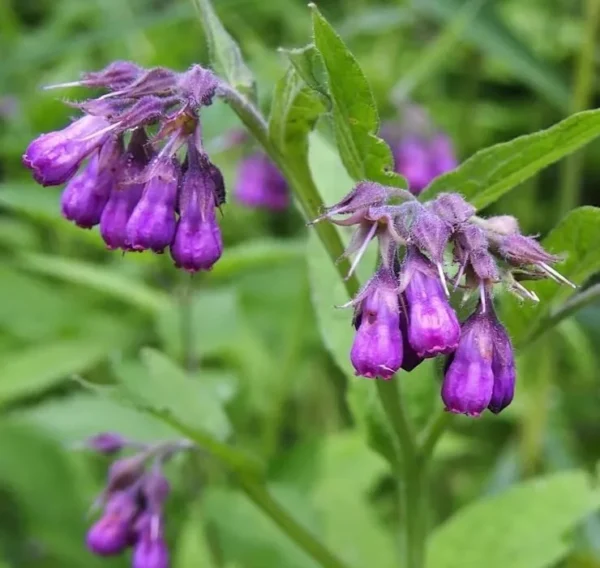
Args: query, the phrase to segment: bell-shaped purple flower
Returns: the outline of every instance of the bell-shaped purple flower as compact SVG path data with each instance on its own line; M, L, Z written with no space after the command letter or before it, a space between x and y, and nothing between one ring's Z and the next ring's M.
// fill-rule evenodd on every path
M179 165L173 158L159 157L154 163L149 166L150 170L141 198L135 207L127 223L127 243L134 250L143 250L150 249L157 253L161 253L172 241L175 231L176 224L175 211L179 178Z
M410 247L403 267L403 274L400 281L406 280L404 291L409 313L408 334L408 340L418 356L426 358L453 352L457 347L461 333L458 318L449 303L443 286L435 268L427 258L417 251L414 247Z
M115 178L122 151L122 141L118 138L111 137L104 144L97 155L92 156L84 170L68 183L61 197L61 210L64 217L72 221L82 228L91 228L100 222L101 216L109 197Z
M415 195L419 195L435 176L432 170L430 162L430 154L427 141L419 136L412 135L403 137L397 144L394 151L395 165L395 170L406 178L409 184L410 191Z
M23 164L33 172L34 179L39 183L45 186L59 185L66 182L75 174L83 160L102 144L108 137L107 128L109 124L105 119L97 116L86 115L62 130L43 134L30 143L22 159Z
M257 153L244 159L239 166L237 179L235 187L235 196L240 203L252 208L262 208L275 211L286 209L289 205L290 197L287 182L279 170L265 154Z
M188 168L184 176L180 192L179 201L180 216L170 251L176 266L191 272L195 272L199 270L210 270L221 256L223 247L221 232L216 219L215 209L215 195L218 189L215 183L215 177L209 166L211 165L207 157L199 155L196 145L190 144L188 151Z
M103 211L100 221L100 232L103 239L109 249L121 249L126 250L130 249L127 239L127 223L142 195L144 188L144 183L140 180L143 171L150 159L148 148L148 139L143 129L138 129L133 133L126 152L121 161L121 168L111 190L109 198Z
M397 283L392 271L382 266L353 302L357 304L354 321L357 330L350 356L357 375L372 378L380 377L384 379L390 379L401 367L403 355L403 347L400 329L400 319Z
M493 339L494 351L492 365L494 380L492 397L488 407L493 413L498 414L511 403L514 396L516 377L516 370L514 354L512 344L508 335L502 324L496 320L493 330Z
M113 494L107 503L103 515L89 530L86 539L88 548L97 555L108 556L119 554L126 549L129 543L129 537L132 523L138 511L138 505L133 494L124 491Z
M106 432L95 435L86 441L86 445L90 448L102 454L111 455L121 451L127 444L127 442L120 434L112 432Z
M480 303L478 310L463 324L459 344L455 352L451 357L445 373L442 389L442 398L448 411L477 417L487 408L491 401L494 385L494 376L492 365L494 348L493 339L493 320L488 312L484 312Z
M400 311L400 329L403 345L403 352L401 368L408 372L410 372L424 361L424 357L420 356L412 346L409 341L409 321L406 306L406 301L404 297L403 300L404 306L401 306Z
M429 141L429 149L431 168L432 179L433 178L451 171L457 167L458 163L452 141L446 134L439 132Z
M160 527L156 528L150 523L149 527L143 531L134 546L132 561L132 568L169 568L170 565L169 552Z

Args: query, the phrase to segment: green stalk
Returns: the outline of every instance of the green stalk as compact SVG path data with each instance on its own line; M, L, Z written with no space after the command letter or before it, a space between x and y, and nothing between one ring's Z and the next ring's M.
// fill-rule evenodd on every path
M422 447L418 446L398 391L398 381L376 381L379 397L394 436L399 456L403 460L399 480L403 498L403 547L405 568L423 568L425 564L426 527L425 518L426 492L425 474L429 457L446 424L446 419L433 428ZM226 85L221 85L220 93L238 115L242 121L283 173L297 199L306 218L312 220L318 216L324 204L312 180L297 174L270 140L266 121L255 107L240 93ZM286 534L326 567L342 566L338 560L282 510L264 488L253 484L243 484L244 489L250 498L274 520ZM348 262L337 262L344 249L339 234L330 223L320 223L313 227L336 267L350 297L356 294L359 284L355 276L347 279Z
M584 24L584 35L582 47L579 53L575 75L575 83L572 96L570 113L575 113L588 108L593 94L594 80L594 69L595 65L594 56L596 39L600 17L600 0L585 0L585 6L582 20ZM582 150L573 154L565 160L561 173L561 189L559 201L559 213L561 218L580 202L581 178L584 154Z

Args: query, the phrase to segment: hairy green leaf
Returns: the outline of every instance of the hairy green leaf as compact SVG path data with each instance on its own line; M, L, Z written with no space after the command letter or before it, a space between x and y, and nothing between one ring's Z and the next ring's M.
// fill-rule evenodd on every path
M194 4L199 12L208 43L211 60L217 71L223 75L230 85L251 98L255 98L255 81L252 73L245 63L238 45L226 30L215 12L210 0L193 0Z
M491 568L542 568L553 565L568 553L569 545L563 538L566 533L600 506L600 494L583 472L571 471L556 474L519 484L503 493L482 499L462 509L437 529L430 538L427 566L431 568L479 568L483 566Z
M315 5L311 5L313 12L313 31L315 45L321 56L327 77L328 89L332 106L332 119L337 143L343 163L351 177L356 181L367 179L398 187L407 187L407 181L393 171L393 158L390 148L377 134L380 122L371 89L357 61L339 36L320 13Z
M475 154L456 169L434 180L421 195L423 199L430 199L439 193L449 191L457 191L479 209L486 207L506 193L541 170L588 143L600 135L600 110L592 110L575 114L547 129L483 149Z

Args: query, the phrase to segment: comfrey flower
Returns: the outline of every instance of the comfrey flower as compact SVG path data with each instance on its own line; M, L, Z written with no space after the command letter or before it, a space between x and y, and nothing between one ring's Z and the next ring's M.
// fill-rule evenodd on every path
M101 516L89 529L86 539L89 550L99 556L110 556L119 555L129 548L133 548L132 561L132 568L169 568L169 551L163 534L164 518L163 509L170 492L170 485L162 471L162 465L176 453L193 447L189 442L169 442L152 445L141 444L129 440L115 433L103 433L89 439L85 445L108 456L129 448L138 451L134 455L117 459L109 469L106 487L96 502L104 509Z
M354 324L357 330L350 356L357 375L372 378L380 377L388 380L401 367L403 355L403 346L400 328L400 311L397 287L397 280L390 269L382 265L375 275L353 301L355 306Z
M85 229L100 224L100 233L108 248L129 251L151 250L158 253L170 248L176 265L192 271L209 269L221 255L222 243L214 209L226 201L222 174L203 151L199 113L202 107L210 105L219 88L219 80L212 72L197 65L181 73L159 67L146 70L131 62L117 61L100 71L83 74L80 81L61 86L78 86L104 89L109 91L97 98L71 104L84 114L63 130L42 135L30 144L23 157L23 164L32 170L34 178L43 185L59 185L69 181L61 200L63 215ZM209 178L212 189L206 191L192 190L191 174L186 176L185 168ZM181 149L187 144L188 155L181 159Z
M290 201L290 195L287 183L279 170L273 163L268 156L262 153L255 153L241 160L238 171L236 184L234 190L234 195L239 202L251 208L261 208L274 211L278 211L288 208Z
M497 414L510 404L514 395L516 372L513 348L508 334L496 317L492 297L493 286L502 284L520 297L537 300L536 295L521 284L522 280L548 277L564 283L570 283L552 267L560 257L549 253L533 238L521 235L515 219L506 216L483 219L475 215L475 209L457 193L444 193L425 203L418 202L409 192L371 182L359 182L352 191L313 222L328 220L336 224L358 226L344 255L357 254L350 268L350 275L372 239L377 239L381 255L379 266L374 276L346 306L355 306L354 324L357 332L349 355L358 376L388 379L401 369L411 371L425 359L443 355L448 356L441 397L449 411L478 417L486 408ZM447 285L448 280L465 295L477 294L479 299L476 311L461 325L450 302L452 292Z
M409 105L403 112L403 117L400 123L388 123L382 130L382 135L391 147L395 163L395 170L406 178L411 192L418 195L438 176L457 168L458 163L451 139L443 132L435 131L430 119L423 108L415 105Z

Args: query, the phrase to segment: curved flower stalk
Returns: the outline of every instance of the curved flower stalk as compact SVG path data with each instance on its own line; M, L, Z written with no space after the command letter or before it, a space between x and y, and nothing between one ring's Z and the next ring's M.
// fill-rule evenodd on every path
M538 300L521 282L529 278L550 278L560 283L575 286L552 267L561 257L549 253L533 238L521 234L516 219L506 216L483 219L475 216L475 209L457 193L440 194L434 200L421 204L399 190L371 182L361 182L338 203L326 209L314 222L326 220L341 225L357 227L344 255L356 255L349 272L354 270L370 241L377 240L381 251L380 266L373 277L348 305L355 306L354 324L357 331L350 358L358 376L389 379L400 369L410 371L425 358L448 355L441 395L446 409L455 413L478 417L486 408L497 414L507 407L513 399L516 375L513 349L507 333L495 314L492 294L495 285L504 285L521 299ZM475 312L461 324L449 300L452 290L460 290L465 298L475 293L479 299ZM395 203L399 197L407 199L399 204Z

